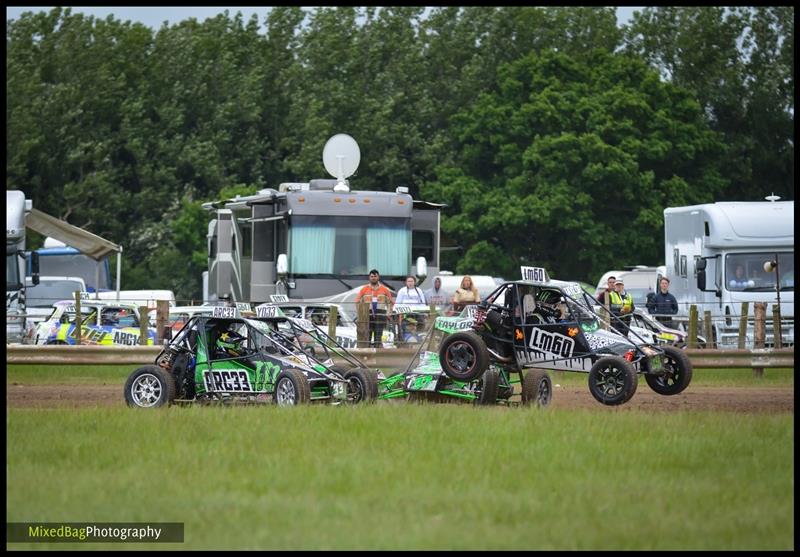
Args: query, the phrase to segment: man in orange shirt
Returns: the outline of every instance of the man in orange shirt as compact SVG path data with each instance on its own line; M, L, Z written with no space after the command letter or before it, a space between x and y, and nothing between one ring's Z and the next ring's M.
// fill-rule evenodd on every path
M356 303L360 302L366 297L370 304L370 314L368 340L373 348L382 346L382 336L387 320L387 301L390 306L394 302L391 291L379 282L380 276L378 270L374 269L369 272L369 284L365 285L359 292L356 298Z

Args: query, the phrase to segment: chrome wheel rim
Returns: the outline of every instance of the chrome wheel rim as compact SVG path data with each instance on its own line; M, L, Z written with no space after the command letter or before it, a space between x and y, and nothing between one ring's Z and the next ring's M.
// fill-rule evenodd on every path
M139 376L133 383L131 387L131 395L134 402L137 406L144 407L152 407L160 400L163 388L160 381L154 374L146 373Z
M277 398L278 405L292 405L296 404L296 391L293 383L288 377L280 380L276 388Z

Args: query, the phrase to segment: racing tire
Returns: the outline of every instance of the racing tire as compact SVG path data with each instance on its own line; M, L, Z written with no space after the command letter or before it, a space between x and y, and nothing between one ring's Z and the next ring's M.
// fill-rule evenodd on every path
M645 374L645 379L648 385L652 390L661 395L670 396L678 394L687 388L692 379L693 367L690 360L683 350L670 346L664 346L664 368L666 373L660 375L650 374Z
M174 378L171 373L155 365L149 365L137 369L129 375L124 387L124 396L128 406L138 408L154 408L171 404L176 396L176 386Z
M473 331L463 331L454 333L445 338L442 343L439 351L441 367L447 376L457 381L470 382L482 376L488 367L489 361L489 355L486 345L479 335Z
M344 377L348 382L348 403L356 404L361 403L368 404L373 403L377 400L378 392L377 376L372 370L361 368L354 368L344 373Z
M479 394L475 401L477 405L494 405L497 403L500 375L498 369L490 368L483 373Z
M549 405L552 399L553 390L552 381L549 375L545 370L534 369L529 371L522 377L521 386L521 399L522 405L533 405L539 407L545 407Z
M588 379L590 392L595 399L603 404L611 406L623 404L631 399L638 387L638 376L635 369L631 363L618 356L606 356L597 360L590 370Z
M301 404L309 404L311 397L310 385L307 378L301 370L290 368L280 372L275 382L275 387L273 395L273 403L279 406L293 406Z

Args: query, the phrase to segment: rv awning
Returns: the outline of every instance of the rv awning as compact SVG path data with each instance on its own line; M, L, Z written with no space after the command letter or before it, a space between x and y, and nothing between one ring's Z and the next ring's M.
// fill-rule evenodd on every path
M121 247L101 237L35 209L31 209L26 218L26 226L43 235L51 237L77 249L87 255L98 261L113 252L122 252Z

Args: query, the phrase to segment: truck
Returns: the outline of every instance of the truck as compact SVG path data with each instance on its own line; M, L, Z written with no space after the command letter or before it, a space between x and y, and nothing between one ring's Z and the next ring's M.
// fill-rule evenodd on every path
M230 301L259 303L271 301L273 294L296 299L338 302L337 295L354 298L358 288L367 283L369 270L379 269L382 282L395 290L403 286L405 277L412 273L421 279L439 273L440 211L443 205L413 199L406 187L396 187L394 191L353 191L347 178L353 174L360 160L360 152L354 140L345 134L337 134L328 140L322 155L325 168L335 179L313 179L308 182L281 182L277 189L265 188L251 195L205 203L202 207L212 214L207 230L208 270L204 274L204 301L210 302L225 299Z
M7 330L7 343L14 342L21 342L26 330L26 283L25 279L26 259L25 249L26 235L25 217L32 210L32 201L26 198L24 192L17 190L7 190L7 281L6 298ZM38 258L34 255L29 258L30 263L32 284L38 284L39 277Z
M737 348L742 302L749 302L748 323L745 342L747 349L754 346L753 305L756 301L768 303L765 346L774 346L775 340L772 306L779 304L781 341L785 345L793 345L794 331L794 291L793 276L794 266L793 201L779 201L772 195L766 201L744 202L719 202L664 209L665 265L662 270L671 281L669 291L677 298L679 309L674 321L686 324L690 305L696 305L701 318L710 310L713 330L713 342L720 348Z
M66 276L79 277L84 281L87 292L98 292L109 291L113 289L110 268L109 258L105 257L97 261L77 249L51 237L46 237L42 247L35 251L39 256L40 274L51 276ZM30 264L27 273L30 277Z

